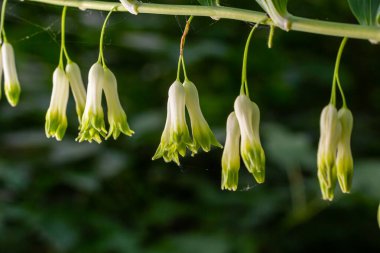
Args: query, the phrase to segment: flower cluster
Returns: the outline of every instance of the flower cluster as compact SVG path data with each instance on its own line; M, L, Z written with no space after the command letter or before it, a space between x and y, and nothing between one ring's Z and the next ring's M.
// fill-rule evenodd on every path
M101 143L102 137L108 139L111 135L115 139L119 136L121 132L130 137L134 132L129 127L126 115L120 103L117 90L117 81L114 75L106 66L102 66L98 61L90 69L88 78L87 97L78 139L79 142L85 141ZM108 122L110 126L108 133L105 127L104 115L102 105L102 94L103 90L105 95L108 109Z
M0 47L0 86L1 84L2 71L4 71L4 89L6 97L10 105L14 107L18 104L19 99L21 91L20 85L17 74L15 60L13 47L9 42L5 41ZM0 93L1 96L1 90Z
M353 117L351 112L348 108L344 107L337 111L336 107L332 104L328 104L322 111L320 121L320 136L317 159L318 165L318 175L322 196L324 200L333 200L335 187L338 180L341 189L343 193L349 193L352 185L353 167L353 160L350 145L351 134L353 125Z
M179 165L179 155L183 157L186 155L186 150L189 149L194 156L201 147L207 153L211 148L211 146L222 147L220 143L216 139L202 113L200 106L198 92L195 85L190 81L187 78L183 84L177 79L170 87L169 90L167 106L167 115L164 130L161 137L161 141L155 154L152 159L154 160L162 157L165 162L173 161ZM190 136L186 120L186 108L190 118L192 133L192 138Z
M234 191L237 189L238 181L238 173L240 165L239 144L240 142L240 153L247 170L252 174L259 185L265 181L265 156L264 151L261 145L259 133L260 115L260 111L257 105L245 94L241 94L236 98L234 105L234 111L229 116L227 120L227 130L225 146L222 158L222 177L221 188Z
M46 114L45 129L45 133L48 138L53 137L60 141L63 137L66 131L67 123L66 111L70 87L75 99L78 118L80 124L84 107L86 92L83 83L79 67L75 62L69 62L64 70L62 66L58 66L53 73L53 86L50 104Z

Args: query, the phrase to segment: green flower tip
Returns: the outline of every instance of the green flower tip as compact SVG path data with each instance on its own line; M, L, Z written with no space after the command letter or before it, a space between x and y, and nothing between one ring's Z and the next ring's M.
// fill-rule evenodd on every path
M228 169L223 169L222 176L221 189L224 190L235 191L237 190L238 182L238 178L239 168L226 168Z
M62 115L56 111L53 111L49 109L46 115L45 129L45 133L47 137L48 138L52 137L59 141L61 141L63 138L65 134L67 127L67 119L65 115Z
M109 129L108 134L106 137L106 139L110 138L112 136L114 139L115 140L119 137L120 133L122 133L128 136L132 136L134 133L134 131L130 129L130 128L127 122L126 116L127 115L123 114L118 117L112 120L109 120L110 124L110 128Z
M14 107L18 104L21 91L21 89L19 83L14 83L10 84L5 84L5 94L8 101L11 106Z
M333 172L333 176L331 181L331 185L327 185L320 172L318 172L318 177L320 185L320 188L323 200L331 201L334 199L334 195L336 184L336 171L334 167Z
M252 174L255 179L257 183L261 184L265 182L265 154L263 148L259 145L246 145L245 148L242 147L241 155L244 163L248 171Z
M104 139L107 135L107 132L105 127L104 116L102 110L99 110L99 111L95 113L89 112L84 114L82 121L81 128L78 137L75 139L80 142L87 141L91 143L94 141L100 144L102 141L102 136Z

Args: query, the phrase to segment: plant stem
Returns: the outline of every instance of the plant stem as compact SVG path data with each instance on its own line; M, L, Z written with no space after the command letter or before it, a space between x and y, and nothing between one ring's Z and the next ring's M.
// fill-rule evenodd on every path
M242 69L241 86L240 93L241 95L245 93L249 98L248 84L247 81L247 63L249 47L252 36L255 30L261 23L262 22L266 20L268 18L265 18L265 19L255 24L252 28L247 39L244 51Z
M3 0L3 2L1 12L0 30L0 38L2 38L1 42L2 44L2 41L7 42L6 34L4 28L5 11L7 2L7 0Z
M343 107L346 107L346 102L343 90L341 86L340 80L339 77L339 68L342 55L343 51L348 39L346 36L342 41L339 48L336 60L334 72L333 77L333 81L331 94L330 103L334 105L336 105L336 83L338 83L338 86L342 97L343 103Z
M109 19L112 13L116 8L116 6L114 6L109 12L106 17L103 24L101 32L99 47L99 53L98 62L103 64L104 69L106 66L104 57L103 48L104 35L106 26Z
M139 13L171 15L186 15L216 17L223 19L230 19L256 23L266 17L266 14L262 12L252 11L243 9L220 6L204 6L182 5L161 4L139 3L138 10ZM380 41L380 29L377 27L364 26L353 24L323 21L292 16L292 23L290 29L291 30L324 35L340 37L346 37L360 39ZM93 1L65 0L25 0L31 2L38 2L46 4L74 7L80 8L82 10L90 9L108 11L115 7L115 11L128 11L120 4L116 4L115 2ZM269 25L275 25L269 20L262 24Z
M72 62L68 54L66 49L65 36L65 28L66 18L67 6L64 6L63 11L62 9L61 26L61 38L63 47L63 51L68 62L69 63L71 63Z
M181 38L180 45L180 56L182 63L183 71L185 79L186 80L188 80L187 74L185 66L184 58L183 54L185 42L186 41L186 37L189 31L191 22L193 18L193 16L190 16L186 23L185 30L184 28L183 34Z

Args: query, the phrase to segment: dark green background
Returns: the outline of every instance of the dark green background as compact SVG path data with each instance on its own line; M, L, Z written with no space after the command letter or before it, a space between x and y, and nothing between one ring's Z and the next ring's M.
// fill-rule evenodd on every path
M18 107L11 109L3 96L0 105L0 252L8 253L23 252L138 252L161 253L308 252L380 252L380 231L375 218L380 197L380 77L379 64L380 48L362 40L350 40L343 55L340 74L355 121L352 144L355 166L354 184L351 195L343 195L337 190L333 203L322 202L316 175L316 151L319 134L319 118L322 108L328 103L335 58L340 38L276 30L273 50L266 49L268 27L260 27L254 36L249 56L248 77L251 94L261 110L261 136L267 159L267 178L265 184L258 186L245 168L241 168L238 192L220 191L220 163L222 151L218 149L183 159L181 167L151 159L159 142L165 119L167 92L176 75L179 41L185 18L172 16L112 14L105 38L105 54L109 67L118 78L120 98L128 116L131 127L136 133L132 138L121 136L117 141L109 140L100 145L74 142L78 125L72 96L68 108L69 127L64 140L60 142L44 137L44 120L50 99L52 73L59 61L60 7L11 0L7 8L6 25L7 35L15 50L22 95ZM209 18L195 18L187 40L185 56L189 78L198 86L203 113L222 144L225 137L225 123L239 90L243 49L251 24L228 20L215 21ZM72 59L80 65L85 81L90 67L97 59L99 32L106 13L92 10L82 11L70 8L67 15L67 48ZM345 1L313 0L291 0L288 9L296 15L325 20L356 23ZM259 10L254 1L226 1L221 4ZM155 1L162 3L198 3L190 0L173 1Z

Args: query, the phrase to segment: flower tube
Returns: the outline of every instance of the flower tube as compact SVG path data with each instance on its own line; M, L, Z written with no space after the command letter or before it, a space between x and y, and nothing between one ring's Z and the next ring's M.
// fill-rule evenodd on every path
M350 110L346 108L341 108L338 112L338 118L341 125L342 132L338 144L336 161L337 171L337 176L340 187L343 193L349 193L351 188L353 175L353 161L350 144L351 136L353 125L353 118L352 114Z
M320 136L318 150L317 158L318 166L318 173L320 173L319 179L324 181L324 184L330 187L331 185L336 184L332 181L334 181L333 172L335 165L335 161L337 149L338 141L340 137L341 131L341 126L338 119L338 114L337 110L333 104L328 104L322 111L320 121Z
M120 103L120 102L117 90L117 82L116 78L112 72L108 68L104 68L104 77L103 88L105 95L107 103L108 113L108 120L110 127L108 134L106 138L107 139L112 135L114 139L117 139L120 133L130 136L134 133L130 128L127 122L127 117Z
M222 157L222 175L221 186L222 190L229 190L236 191L238 184L238 174L240 167L240 157L239 153L240 135L240 131L239 124L235 112L231 112L227 120L226 133L226 138L225 145Z
M260 184L265 181L265 156L264 151L261 145L259 133L260 111L257 105L253 102L245 95L239 95L235 101L234 108L238 122L239 122L241 137L241 155L244 163L248 170L254 177L256 181Z
M197 153L199 148L202 148L206 152L210 151L212 145L218 147L222 148L222 146L216 139L208 124L203 115L200 107L199 100L198 92L196 87L190 80L186 80L183 84L186 94L186 107L188 111L190 117L191 125L192 132L193 142L191 149L193 153L193 155Z
M49 108L46 114L45 131L47 138L53 137L60 141L63 137L66 131L67 125L66 109L69 95L69 82L63 69L57 66L53 74L53 86L50 104Z
M18 104L20 94L21 90L16 69L14 53L13 48L11 44L7 42L4 42L1 48L2 54L2 61L4 73L4 84L5 94L10 105L14 107Z
M69 80L70 85L74 98L76 105L76 110L78 117L79 124L81 121L86 103L86 92L80 70L79 66L74 62L72 62L72 61L67 64L65 69L67 77Z

